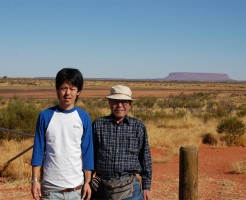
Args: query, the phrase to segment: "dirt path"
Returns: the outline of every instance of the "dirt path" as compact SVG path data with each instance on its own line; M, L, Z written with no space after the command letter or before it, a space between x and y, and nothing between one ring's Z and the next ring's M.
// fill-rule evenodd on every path
M228 147L224 148L201 145L198 151L199 160L198 169L199 173L198 190L198 200L245 200L246 194L246 174L236 174L230 173L232 163L238 161L246 160L246 147ZM153 172L152 195L152 200L178 200L179 171L179 155L170 155L166 149L160 148L153 148L151 149L153 160L159 159L161 156L165 162L161 163L153 163ZM11 200L31 200L30 188L30 184L20 185L22 184L17 185L6 183L0 179L0 199Z

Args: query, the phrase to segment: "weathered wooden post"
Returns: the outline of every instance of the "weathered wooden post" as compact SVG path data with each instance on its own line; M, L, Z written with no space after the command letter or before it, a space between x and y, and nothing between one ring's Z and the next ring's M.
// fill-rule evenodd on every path
M198 198L198 148L189 146L190 147L181 147L180 150L179 173L179 200L197 200Z

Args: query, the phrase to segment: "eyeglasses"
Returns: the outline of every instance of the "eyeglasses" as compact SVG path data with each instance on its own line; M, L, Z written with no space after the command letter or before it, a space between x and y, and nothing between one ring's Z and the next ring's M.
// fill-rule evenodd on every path
M110 101L113 105L117 105L120 104L124 106L126 106L130 104L130 101L128 100L122 100L110 99Z

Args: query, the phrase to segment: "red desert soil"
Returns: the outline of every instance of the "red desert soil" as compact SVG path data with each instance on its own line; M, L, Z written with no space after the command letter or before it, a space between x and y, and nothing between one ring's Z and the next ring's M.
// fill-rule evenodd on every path
M182 93L185 94L192 94L196 92L212 92L203 87L202 87L195 89L183 88L175 89L156 89L152 88L138 89L133 89L133 98L148 97L167 97L171 95L178 95ZM57 98L55 89L0 89L0 97L3 98L11 98L15 97L24 98L41 98L39 99ZM81 98L102 98L106 97L109 93L109 89L95 88L86 88L82 90L81 94ZM224 88L223 93L243 93L246 91L242 90L233 90L229 88L230 89L225 89ZM218 92L218 90L214 89L213 92Z
M32 89L28 90L20 89L0 89L0 96L3 98L11 98L15 97L24 98L39 98L43 99L52 98L56 98L56 93L55 89ZM190 94L199 91L197 90L182 90L178 89L178 90L173 89L169 90L151 89L135 89L137 90L133 90L134 96L134 98L137 98L145 96L162 97L166 97L170 95L170 94L174 95L178 95L182 92L188 94ZM102 98L106 97L109 93L109 89L83 89L81 93L81 98Z
M198 200L245 200L246 194L246 174L239 174L231 173L231 164L237 161L246 161L246 147L216 147L205 145L201 145L198 149L198 169L199 173L198 188ZM161 156L162 159L169 162L157 163L153 163L153 172L152 195L152 200L178 200L179 171L179 155L171 155L165 148L151 148L152 156L153 160L159 160ZM14 187L0 179L0 199L10 200L31 200L32 198L30 192L30 184L20 185L14 186Z

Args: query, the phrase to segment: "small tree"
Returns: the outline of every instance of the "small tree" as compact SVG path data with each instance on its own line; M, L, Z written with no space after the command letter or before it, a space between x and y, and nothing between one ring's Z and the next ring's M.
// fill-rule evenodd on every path
M245 132L245 125L242 120L241 120L236 117L229 117L222 119L217 126L217 132L220 134L225 134L224 138L228 146L229 145L234 145L235 143L236 138L244 134Z

